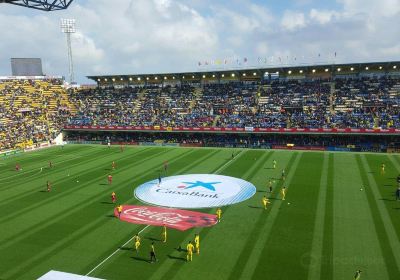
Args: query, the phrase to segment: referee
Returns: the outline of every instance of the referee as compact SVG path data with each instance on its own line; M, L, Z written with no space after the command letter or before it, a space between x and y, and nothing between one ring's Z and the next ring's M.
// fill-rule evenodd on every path
M156 262L157 260L155 252L154 243L153 241L151 245L150 258L150 263Z

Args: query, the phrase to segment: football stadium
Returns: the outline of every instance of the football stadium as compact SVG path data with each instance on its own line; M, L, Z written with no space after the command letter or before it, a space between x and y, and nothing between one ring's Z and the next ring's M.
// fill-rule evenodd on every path
M0 279L74 280L79 279L197 279L396 280L400 279L400 49L387 38L399 36L400 2L383 0L380 7L373 1L335 1L323 7L313 1L284 1L283 6L258 1L208 2L172 0L94 1L24 1L0 1L0 14L9 20L2 28L13 30L10 39L0 43L1 60L11 60L11 72L0 62L0 210ZM205 31L208 23L234 28L233 15L237 16L242 28L248 28L239 43L216 27L222 50L216 50L207 45ZM328 28L332 26L331 39L343 43L343 51L333 49L325 56L321 46L311 48L313 59L294 53L311 42L325 42ZM157 31L143 37L131 35L124 48L115 38L124 40L123 32L141 32L153 25L162 29L162 43L156 44ZM367 46L380 23L390 23L390 30L379 30L381 40L374 39L370 50ZM267 49L259 47L261 33L278 42L276 51L270 42ZM267 22L268 14L279 23L280 33L258 24ZM190 45L191 37L203 40L205 46ZM256 46L246 53L240 50L242 44ZM215 53L216 59L203 58L203 53ZM18 20L19 27L10 27L11 19ZM57 27L60 38L50 38ZM47 44L44 50L30 44ZM187 50L193 67L187 67ZM192 31L194 21L202 28ZM299 41L288 47L287 39ZM146 42L142 51L136 41ZM127 18L136 24L124 26ZM229 55L236 47L238 56ZM105 52L97 50L103 43ZM364 38L361 29L370 34ZM169 36L177 45L170 45Z

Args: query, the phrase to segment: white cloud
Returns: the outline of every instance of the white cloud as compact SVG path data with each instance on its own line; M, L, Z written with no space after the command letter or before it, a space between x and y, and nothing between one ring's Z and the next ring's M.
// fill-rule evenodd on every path
M338 12L330 10L325 10L311 9L310 13L309 14L310 19L315 21L320 24L325 24L336 18L337 20L340 16L340 14Z
M344 7L344 11L348 13L355 14L365 14L369 16L379 16L377 17L383 16L390 17L395 15L400 12L400 0L382 0L378 1L374 0L338 0L338 2L342 3Z
M42 57L45 72L49 74L62 74L66 76L68 70L65 37L59 30L59 18L76 18L78 33L73 36L73 51L76 75L81 82L85 75L123 73L146 73L192 71L196 70L198 61L239 57L245 57L256 60L258 56L274 58L274 63L280 63L278 57L285 61L287 57L294 63L306 62L313 63L320 52L322 60L331 61L335 50L338 55L335 61L342 62L398 59L400 31L397 20L400 16L400 0L337 0L340 6L337 10L321 6L307 9L314 2L307 0L299 0L292 6L288 5L285 11L272 10L274 5L263 5L247 0L216 1L208 0L89 0L85 1L74 1L68 10L55 13L42 13L4 4L0 12L0 23L2 27L2 42L0 46L0 74L9 74L9 57Z
M287 10L286 12L285 10L283 17L281 21L281 26L285 29L291 31L301 28L306 26L306 22L304 14L302 12L298 12L292 11Z

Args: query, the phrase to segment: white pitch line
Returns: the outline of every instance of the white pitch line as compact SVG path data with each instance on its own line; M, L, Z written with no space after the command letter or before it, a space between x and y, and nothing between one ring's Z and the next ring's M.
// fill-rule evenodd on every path
M119 251L120 251L122 247L123 247L133 240L134 237L131 238L111 254L107 257L95 267L89 272L84 276L88 276L104 263ZM143 228L143 229L138 232L138 235L142 233L145 229L146 229L151 225L148 225Z
M228 165L235 161L238 158L242 155L244 150L241 150L235 157L227 162L214 172L216 174L217 174L222 170Z
M120 251L121 247L123 247L127 244L132 241L134 237L132 237L126 242L111 254L107 257L89 272L84 276L88 276L109 259L113 256L119 251ZM230 160L227 162L214 172L214 173L218 173L225 168L225 167L233 162L242 155L244 150L242 150L231 160ZM151 225L146 225L142 230L138 232L138 236L141 233Z

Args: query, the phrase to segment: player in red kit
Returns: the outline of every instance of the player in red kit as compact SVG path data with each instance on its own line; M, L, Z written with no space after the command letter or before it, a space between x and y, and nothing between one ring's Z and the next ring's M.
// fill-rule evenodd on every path
M17 163L15 166L15 170L18 171L22 170L21 169L19 164Z
M115 192L112 192L111 196L112 202L113 203L117 202L116 201L116 196Z
M112 176L110 175L108 175L108 184L111 185L112 183Z

